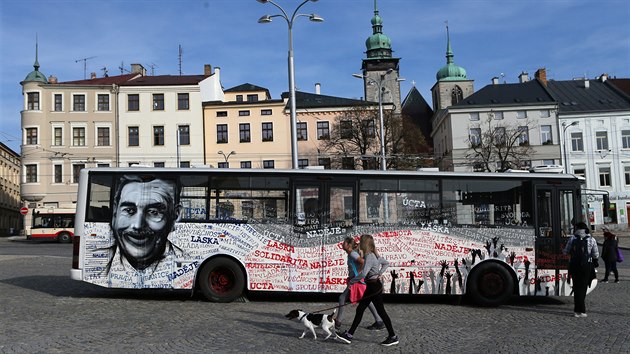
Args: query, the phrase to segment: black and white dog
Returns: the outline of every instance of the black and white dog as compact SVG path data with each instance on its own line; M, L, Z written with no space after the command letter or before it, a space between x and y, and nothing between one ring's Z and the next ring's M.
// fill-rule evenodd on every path
M300 322L307 328L302 334L299 338L303 338L310 329L315 339L318 339L314 328L320 326L324 331L327 335L324 340L328 339L332 334L332 330L334 326L336 315L336 308L332 314L328 315L324 314L318 314L308 313L301 310L293 310L288 313L285 317L290 320L296 319Z

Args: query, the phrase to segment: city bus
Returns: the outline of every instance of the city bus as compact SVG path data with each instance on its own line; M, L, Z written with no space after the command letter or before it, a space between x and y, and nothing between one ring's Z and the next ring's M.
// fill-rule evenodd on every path
M345 290L347 274L346 254L341 246L345 237L359 238L363 234L373 235L379 255L389 261L390 268L381 278L386 296L465 295L481 306L496 306L506 302L511 296L570 296L571 288L567 273L568 258L561 254L575 223L584 220L582 179L573 175L540 173L468 173L424 171L219 169L205 168L101 168L81 170L79 185L71 278L109 288L161 288L198 290L210 301L230 302L252 291L335 293Z
M27 238L33 240L55 240L64 243L70 243L74 234L75 209L67 208L50 208L45 207L32 209L30 228L26 230Z

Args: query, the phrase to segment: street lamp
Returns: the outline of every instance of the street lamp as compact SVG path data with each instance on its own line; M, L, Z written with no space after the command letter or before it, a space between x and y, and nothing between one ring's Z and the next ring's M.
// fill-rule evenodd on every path
M289 42L288 61L289 86L290 98L290 112L291 134L291 142L292 168L297 170L298 166L297 135L297 126L296 109L295 88L294 67L293 44L293 38L292 31L294 20L298 17L304 16L309 18L310 21L315 22L324 22L323 18L313 13L309 15L297 13L300 8L309 1L314 2L318 0L305 0L298 6L290 17L284 9L272 0L256 0L263 4L270 3L281 11L283 14L271 15L263 15L258 21L258 23L267 23L272 22L272 18L277 17L281 17L286 20L288 27L288 38Z
M401 82L406 79L397 77L395 78L385 79L385 76L393 71L393 69L389 69L385 74L381 74L378 81L364 75L360 74L352 74L352 76L357 78L364 79L368 84L377 85L378 91L379 116L380 124L380 137L381 170L386 170L385 140L384 122L383 111L382 96L386 87L383 87L383 83L390 81L394 81Z
M237 153L234 151L229 152L231 153L226 154L221 150L217 153L223 156L225 161L226 167L229 168L228 160L231 155L235 155Z
M566 122L562 122L563 130L563 137L564 153L565 173L569 174L568 157L567 152L566 135L566 131L570 126L574 126L579 124L579 122L578 121L574 121L569 124L566 124Z

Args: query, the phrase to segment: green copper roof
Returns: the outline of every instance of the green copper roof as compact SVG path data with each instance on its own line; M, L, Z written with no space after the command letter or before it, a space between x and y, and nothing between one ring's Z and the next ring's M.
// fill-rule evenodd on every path
M462 67L455 64L453 59L454 55L451 48L449 31L447 26L447 50L446 52L447 64L443 67L437 72L436 77L437 81L448 81L467 80L466 70Z
M365 43L366 45L368 58L392 58L391 40L387 36L382 33L382 19L379 15L379 12L377 8L376 0L374 2L374 16L371 20L373 30L373 34L369 37L367 39Z
M38 70L40 66L38 62L38 45L36 41L36 56L35 61L33 67L34 67L34 71L30 72L26 77L23 82L34 82L32 81L39 82L48 83L48 82L45 75L43 74Z

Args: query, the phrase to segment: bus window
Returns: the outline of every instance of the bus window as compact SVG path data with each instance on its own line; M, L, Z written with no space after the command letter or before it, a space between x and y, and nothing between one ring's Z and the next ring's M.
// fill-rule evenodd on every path
M206 176L190 175L180 177L181 188L180 201L182 208L182 219L187 220L208 220L208 204L209 192L208 177Z
M89 185L89 194L88 205L86 213L86 221L99 222L110 222L111 220L110 197L113 177L111 176L91 175Z
M334 187L330 187L330 199L329 203L330 207L330 222L337 226L348 227L352 226L355 213L354 206L354 188L350 186L342 187L332 186Z
M571 237L573 230L573 225L575 222L575 216L576 214L574 208L574 190L560 190L560 217L561 229L562 237Z

